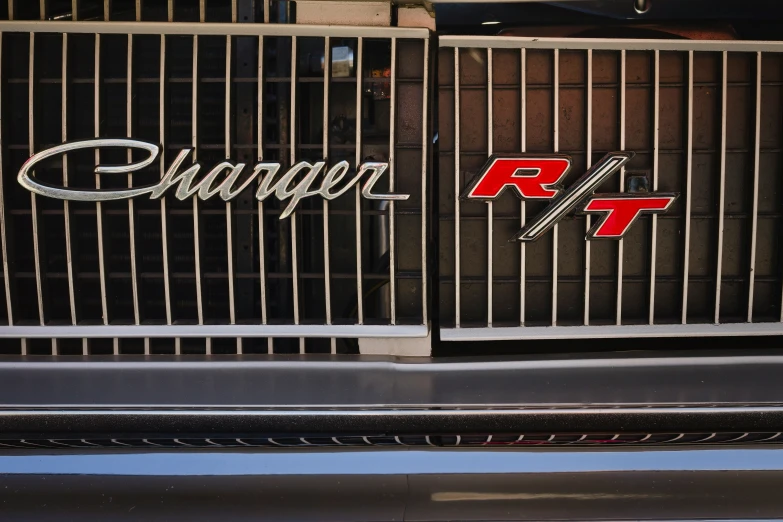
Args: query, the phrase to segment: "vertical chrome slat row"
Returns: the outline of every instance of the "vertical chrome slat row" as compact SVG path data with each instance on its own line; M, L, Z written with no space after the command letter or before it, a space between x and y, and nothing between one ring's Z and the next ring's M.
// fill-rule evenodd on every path
M259 257L261 313L262 324L266 326L268 319L267 294L267 278L265 256L266 258L266 249L265 245L266 241L264 211L264 205L262 200L258 200L259 253ZM264 76L264 37L259 35L258 50L258 95L257 134L258 146L257 157L259 162L263 160L264 152L263 146L264 144L264 84L263 80ZM267 349L268 353L273 353L273 340L271 337L267 339ZM259 187L261 183L261 179L259 179Z
M559 49L554 49L553 58L553 150L556 154L559 150ZM552 230L552 316L552 326L556 326L557 322L558 288L558 249L559 229L558 224L555 224Z
M593 54L592 50L587 50L586 62L586 168L589 169L592 164L592 117L593 105L592 101L593 91ZM591 261L591 245L590 241L585 241L585 259L584 272L585 276L584 289L584 309L583 324L588 326L590 314L590 283ZM585 234L591 229L591 217L588 213L585 217Z
M685 198L684 235L683 289L682 292L682 325L687 323L688 288L689 280L689 267L691 219L691 189L693 158L693 64L694 55L693 51L689 51L688 55L687 76L688 74L687 110L686 175Z
M493 210L493 202L488 200L487 205L487 326L491 327L493 323L493 267L493 223L494 219ZM493 117L493 51L491 48L487 50L487 114L488 124L487 147L488 151L487 156L491 157L493 153L493 128L494 124Z
M460 213L460 101L460 66L459 47L454 47L454 73L455 77L454 86L454 125L455 129L454 144L454 162L455 166L454 177L454 215L455 229L454 233L455 261L455 327L460 329L461 323L461 263L460 240L460 222L461 218Z
M658 50L654 50L653 77L653 123L652 190L657 192L658 186L659 152L659 130L660 108L660 54ZM656 270L657 248L657 215L652 214L651 221L650 276L649 299L649 324L654 324Z
M625 151L626 117L626 51L621 49L620 58L620 93L619 100L620 150ZM622 325L622 306L624 243L622 237L618 242L618 264L617 271L618 275L617 284L616 309L616 325ZM625 192L625 166L620 168L619 177L619 193Z
M355 189L355 227L356 261L357 305L357 321L360 325L364 323L363 302L362 247L361 191L358 183ZM362 161L362 98L363 94L362 85L362 62L363 40L360 36L357 41L356 78L357 78L356 93L356 146L355 155L357 169Z
M722 262L723 250L724 228L725 192L726 178L726 158L727 112L728 62L727 52L723 50L722 57L721 104L721 132L720 155L719 203L718 206L718 233L716 259L717 257L716 277L715 300L714 323L719 325L720 319L720 310L722 275Z
M396 133L396 78L397 56L397 38L391 37L391 46L390 97L390 135L388 160L389 164L389 184L390 192L394 192L395 187ZM390 199L389 204L389 269L390 283L389 287L390 303L390 321L391 325L396 325L396 247L395 243L396 235L395 202Z
M328 160L329 154L329 91L331 63L331 45L329 36L324 36L324 43L323 105L322 134L323 132L323 158ZM331 298L331 282L329 236L329 207L328 200L324 199L322 205L323 218L324 262L325 315L327 325L332 325ZM330 338L330 350L332 354L336 353L336 338Z
M3 182L4 177L2 155L2 133L0 128L0 246L2 250L3 278L8 324L10 326L14 325L13 309L11 295L11 283L10 266L8 254L6 214L5 209L4 183ZM3 34L0 32L0 83L3 79L2 75L3 67L2 59L3 53ZM12 0L9 4L9 17L12 17L12 4ZM0 102L0 121L2 121L2 105ZM22 340L22 349L24 349L24 340Z
M520 54L520 153L526 153L527 130L526 121L527 106L526 85L526 49L522 48ZM525 242L520 242L520 325L523 326L525 322L526 288L526 246ZM526 204L524 200L520 200L520 228L524 227L526 223Z
M748 308L747 321L752 323L755 280L756 250L757 240L758 216L758 203L760 156L761 128L761 103L762 81L762 57L761 52L756 52L755 108L754 154L754 169L752 205L751 244L749 274Z
M290 93L291 104L290 121L290 163L292 166L296 163L297 129L296 125L297 119L297 107L296 98L297 94L296 83L297 77L296 73L297 67L297 36L291 36L291 80ZM293 212L290 216L291 236L291 253L294 325L300 324L299 296L299 277L297 244L298 240L297 233L297 213ZM304 338L299 338L299 343L300 353L305 353L305 342Z

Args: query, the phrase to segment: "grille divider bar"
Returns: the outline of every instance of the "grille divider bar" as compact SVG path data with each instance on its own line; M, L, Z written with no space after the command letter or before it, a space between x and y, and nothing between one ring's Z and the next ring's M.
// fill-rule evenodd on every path
M620 56L620 80L619 84L620 94L619 98L620 110L620 150L625 152L626 130L626 51L621 49ZM618 266L617 270L618 276L616 302L616 325L622 325L623 273L624 242L621 237L618 242ZM620 169L619 176L620 178L619 191L622 194L625 190L625 166L623 165Z
M323 157L326 161L329 157L329 103L330 99L329 94L329 87L331 76L331 45L329 36L324 36L324 43L323 104L323 119L322 123L323 143ZM329 204L328 200L324 198L322 202L323 217L324 265L325 312L327 326L332 324L331 301L330 260L329 237ZM332 354L336 354L336 338L330 338L330 350Z
M658 191L659 147L660 89L660 54L659 50L654 50L654 58L653 115L653 132L652 185L653 191ZM651 221L650 276L649 299L649 324L654 325L655 307L656 262L657 256L657 214L652 214Z
M35 277L39 323L43 327L48 319L45 308L45 295L41 262L42 253L41 238L41 226L39 222L39 212L37 206L37 196L31 192L31 211L33 239ZM33 155L35 151L35 47L35 35L31 33L29 41L28 98L28 138L29 156ZM57 349L57 340L52 338L52 355L56 355Z
M553 54L553 150L555 153L559 152L559 49L554 49ZM552 307L552 326L557 326L558 276L558 250L559 228L557 222L552 229Z
M751 233L751 241L748 300L748 306L747 321L753 323L753 307L755 280L756 250L757 242L758 214L758 201L760 157L761 125L762 62L762 57L761 52L757 52L756 55L755 125L754 144L754 170L752 216Z
M201 264L201 255L202 247L199 197L192 197L194 237L194 262L197 308L198 324L203 326L204 322L203 287L203 280ZM193 159L194 165L198 160L198 131L199 127L198 123L199 91L198 87L199 81L199 69L198 65L199 53L199 35L193 35L192 76L192 92L191 96L192 106L192 112L191 116ZM200 0L200 22L205 22L205 0ZM212 338L205 338L205 353L210 354L212 347Z
M107 278L105 260L105 251L103 237L103 212L102 203L97 201L96 209L97 239L101 295L102 321L104 325L109 325L109 320ZM95 33L94 68L94 134L96 138L100 138L100 67L101 53L100 55L101 42L100 33ZM119 353L119 339L113 338L113 351L115 355ZM100 174L95 173L95 179L96 189L101 189L101 179ZM95 164L100 165L100 152L98 148L95 151Z
M266 247L264 209L263 201L258 199L258 208L259 246L259 257L261 312L262 325L266 325L268 320L267 289L267 277L265 257L266 255ZM263 123L264 119L264 85L263 81L264 75L264 37L259 35L258 42L258 111L257 118L258 162L263 161L264 151L263 149L264 141ZM273 339L270 336L267 340L267 353L274 353ZM259 177L259 187L261 183L261 177Z
M429 111L428 107L429 95L429 40L425 38L424 42L422 95L423 99L422 104L422 158L421 175L422 179L421 192L421 253L422 275L422 323L428 325L428 319L427 298L428 292L427 247L428 234L427 233L427 181L429 161L428 162L429 128L428 123Z
M362 247L362 240L361 233L362 229L361 208L361 190L358 183L355 188L355 227L356 261L357 305L357 321L360 325L364 323L363 302ZM356 168L358 169L362 161L362 97L363 93L362 88L363 81L362 62L363 40L360 36L357 41L356 79L357 77L356 98L356 148L355 152L356 158Z
M390 103L390 132L389 153L388 157L389 161L389 184L390 192L393 193L395 188L395 166L396 152L395 148L396 140L396 84L397 38L392 36L391 41L391 60L390 83L391 98ZM396 263L395 238L396 234L395 201L389 199L389 264L390 284L389 288L390 300L390 325L396 325Z
M487 202L487 264L487 326L492 328L493 320L493 218L493 203L491 200ZM488 157L492 157L493 151L494 124L493 117L493 49L487 48L487 108L488 130L487 142L488 144Z
M297 127L296 129L297 108L296 99L297 91L296 87L297 75L297 36L291 36L291 73L290 77L291 83L290 91L291 97L290 130L290 163L292 167L296 163ZM299 294L299 277L297 243L298 239L297 234L297 212L292 212L290 216L291 236L291 254L294 325L300 325ZM299 340L299 347L301 355L305 353L305 339L300 337Z
M526 153L527 128L526 123L527 101L526 90L527 86L526 77L526 49L523 47L520 54L520 109L521 113L520 118L520 152ZM526 286L526 243L520 240L520 326L524 326L525 322ZM526 223L526 204L523 198L520 201L520 229L524 227Z
M692 170L693 156L693 50L688 51L688 67L687 116L687 146L686 185L686 201L684 231L684 251L683 274L682 309L682 324L687 324L688 285L689 279L689 253L690 241L691 193Z
M586 78L586 167L588 171L592 164L592 119L593 105L592 101L593 91L593 55L592 50L587 50ZM591 241L585 241L585 270L584 297L584 310L583 325L589 325L590 319L590 283L591 261ZM591 218L590 214L585 214L585 233L587 234L591 227Z
M134 319L134 324L140 325L140 306L137 264L136 241L136 227L135 208L133 198L128 199L128 214L132 292ZM133 36L128 34L127 53L127 79L126 102L127 134L128 138L133 138ZM132 174L128 173L127 179L129 188L133 187L132 178ZM132 163L132 152L129 148L127 155L128 163ZM149 338L144 339L145 347L149 346Z
M69 299L70 314L72 325L76 325L78 320L77 313L75 286L74 256L71 229L71 221L70 204L69 200L63 200L64 229ZM61 90L61 139L64 144L68 139L67 125L68 117L68 75L67 71L68 59L68 35L63 32L62 43ZM63 155L62 163L63 169L63 186L68 186L69 182L68 161L67 155ZM87 340L83 339L83 352L87 352Z
M165 76L166 68L166 36L161 34L160 45L159 76L160 80L159 89L159 127L161 148L160 159L160 172L162 176L165 171L166 132L166 80ZM165 304L166 322L167 326L172 324L171 296L169 264L168 245L168 230L167 207L165 198L160 198L160 206L162 233L162 254ZM175 338L175 352L178 348L180 343L179 339ZM145 345L145 355L147 348Z
M721 295L722 263L724 231L725 191L726 161L727 116L728 61L727 52L723 50L722 57L721 111L721 134L720 157L720 178L718 218L717 256L716 277L714 323L719 325L720 321L720 303Z
M460 216L460 171L460 66L459 47L454 47L454 69L455 79L454 84L455 134L454 139L455 155L454 162L455 166L454 179L454 191L455 217L454 221L455 233L454 239L455 245L455 328L461 328L461 287L460 232L461 217Z
M6 219L3 177L2 144L2 136L0 131L0 245L2 249L3 275L3 279L7 311L8 325L14 326L12 291L11 292L12 281L10 268L12 263L9 261L7 231L7 223ZM2 47L4 34L0 33L0 80L2 80L2 60L3 52ZM12 10L13 0L9 0L9 16L12 16ZM25 341L23 338L20 342L23 351L25 347ZM2 109L2 103L0 103L0 112Z
M235 281L233 237L233 225L232 202L228 200L225 204L226 214L226 226L227 260L229 304L229 316L230 324L236 324ZM232 45L232 38L229 34L226 39L225 94L225 127L224 131L225 145L225 153L227 158L231 158L231 92L232 88L231 77ZM241 337L237 337L236 342L236 349L238 354L242 354L242 341ZM232 17L235 18L236 14L233 10L234 5L232 3Z

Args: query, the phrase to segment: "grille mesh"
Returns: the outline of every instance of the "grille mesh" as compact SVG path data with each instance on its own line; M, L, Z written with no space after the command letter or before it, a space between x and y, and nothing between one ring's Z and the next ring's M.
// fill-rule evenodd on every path
M486 327L518 327L511 336L569 337L574 330L534 329L538 326L780 323L781 283L780 257L783 60L776 44L746 44L741 48L727 42L706 45L677 42L598 40L544 40L442 37L439 60L440 134L440 319L446 329L479 327L472 339L493 335ZM506 241L543 208L546 203L522 202L509 190L490 206L482 202L456 201L456 197L492 153L561 152L574 158L567 186L607 152L623 149L637 153L623 172L609 180L597 192L626 191L629 177L644 176L653 190L681 193L671 210L662 216L642 216L623 241L584 241L589 224L585 216L566 216L555 231L526 246ZM668 334L666 326L646 334ZM640 335L641 330L627 329L623 335Z
M3 34L3 183L8 285L3 313L10 325L267 324L274 325L425 325L426 321L423 234L426 227L423 210L426 158L426 31L364 30L279 30L268 35L261 29L201 35L198 25L189 25L192 34L134 34L134 28L106 32L91 23L88 28L29 32L6 28ZM261 210L250 189L229 205L218 199L180 201L172 197L92 204L33 197L15 182L15 174L30 154L63 142L97 137L130 137L162 145L163 160L132 176L133 186L155 183L180 149L193 147L198 162L210 167L228 158L252 165L258 158L288 166L297 161L389 161L393 171L375 189L410 194L410 199L384 208L360 197L358 188L324 205L320 198L304 199L290 220L278 219L285 205L269 198ZM327 328L324 339L121 339L16 340L5 338L4 351L12 353L129 353L356 352L356 340L330 340ZM35 171L38 178L61 185L66 168L70 187L95 188L93 151L69 153L66 162L50 162ZM325 51L349 47L356 56L350 75L330 75L311 67ZM103 150L99 161L104 164L127 163L126 151ZM128 180L121 176L101 176L101 188L126 189Z

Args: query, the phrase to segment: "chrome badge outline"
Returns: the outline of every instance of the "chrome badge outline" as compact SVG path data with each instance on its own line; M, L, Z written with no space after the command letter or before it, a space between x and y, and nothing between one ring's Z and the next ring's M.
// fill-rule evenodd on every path
M585 240L604 239L621 239L642 214L665 214L678 197L679 193L661 192L595 194L596 190L616 172L625 166L633 158L634 152L608 152L602 159L590 167L581 177L565 189L563 182L570 171L573 162L570 156L561 154L495 154L491 156L477 174L468 184L460 196L460 200L474 200L493 201L510 189L520 200L548 200L552 202L523 226L509 241L531 242L540 238L569 213L574 211L578 214L599 214L598 220L585 235ZM625 222L620 233L600 233L607 223L616 209L591 210L590 206L595 200L625 202L635 201L637 205L644 200L667 200L661 208L640 208ZM506 174L505 183L494 182L494 190L481 194L479 188L502 160L516 161L526 166L517 168L510 174ZM544 174L543 165L554 160L564 163L554 179L549 176L543 181L537 179ZM527 194L522 185L529 186L548 194L544 196Z
M217 195L225 201L230 201L246 189L255 179L260 178L255 198L262 201L273 195L282 202L291 199L278 219L284 219L290 216L303 198L319 195L326 200L332 200L344 194L367 174L371 173L362 187L361 194L367 200L407 200L411 195L397 193L377 194L373 192L375 184L388 169L390 164L383 162L364 162L354 171L348 181L342 184L351 169L347 161L341 161L326 169L326 161L311 163L302 160L288 168L282 175L277 176L283 166L278 162L259 161L253 168L253 172L243 180L240 186L234 187L247 164L224 160L213 167L205 176L195 179L203 165L197 162L182 166L193 149L182 149L156 184L117 190L111 189L82 189L52 185L36 179L32 174L35 166L45 159L77 150L111 148L140 149L148 152L150 156L139 162L122 165L95 165L95 174L130 174L147 167L155 161L161 151L158 145L128 138L107 139L101 138L65 143L36 153L25 162L18 173L17 180L22 187L36 194L61 200L94 202L130 199L146 194L152 199L160 199L171 189L178 200L196 197L205 200ZM317 188L311 189L311 185L322 172L322 182ZM304 175L297 181L299 174ZM221 177L227 170L228 174Z

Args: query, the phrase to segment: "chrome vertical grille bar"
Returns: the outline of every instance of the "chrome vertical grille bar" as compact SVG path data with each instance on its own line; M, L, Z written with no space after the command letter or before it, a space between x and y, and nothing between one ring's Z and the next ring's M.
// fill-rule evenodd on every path
M296 73L297 63L297 37L292 35L291 42L291 85L290 89L291 97L290 130L290 164L294 165L296 161L297 130L296 125L297 112L296 95L297 97L296 81L297 77ZM292 274L293 300L293 307L294 325L300 324L299 298L299 278L297 243L298 239L297 234L297 213L293 212L290 216L291 236L291 248L292 254L291 258ZM299 343L300 353L305 354L305 343L304 338L299 338Z
M263 201L258 199L259 252L259 260L261 303L261 316L262 324L266 326L268 319L267 291L266 254L266 247L264 209ZM263 160L264 152L264 112L263 108L264 104L264 36L258 36L258 98L257 102L258 108L257 120L258 158L259 162ZM267 340L267 350L270 354L274 352L273 340L270 336ZM259 178L259 187L261 182Z
M421 191L421 253L422 275L422 323L428 325L427 295L428 293L427 248L427 242L428 238L427 229L427 184L428 164L429 116L428 104L429 94L429 41L425 39L424 43L422 97L422 157L421 176L422 180Z
M721 111L721 133L720 156L720 168L718 220L718 232L716 281L715 300L714 323L719 325L720 319L720 307L722 275L722 264L724 232L725 190L726 164L727 108L728 66L728 61L727 52L723 50L722 55ZM783 320L783 314L780 319Z
M132 294L134 321L136 325L140 324L139 294L137 265L136 244L135 217L135 209L133 199L128 199L129 227L130 252ZM127 46L127 79L126 102L127 135L129 138L133 137L133 116L132 112L133 104L133 35L129 34ZM133 187L132 180L132 174L128 174L127 179L129 188ZM132 153L129 148L127 155L128 164L132 163ZM149 344L149 338L145 339L145 346Z
M231 201L227 201L225 205L226 211L226 225L227 259L229 303L229 316L230 324L236 324L235 283L233 238L233 220L232 205ZM226 40L225 96L225 127L224 131L225 145L225 153L227 158L231 158L231 89L232 85L231 74L232 44L232 37L227 35ZM236 343L237 353L242 354L242 339L237 336ZM232 16L235 20L236 14L236 7L235 2L232 5Z
M395 148L396 138L396 73L397 51L397 41L396 37L391 37L391 60L390 83L391 96L390 109L389 169L389 184L390 192L394 193L395 177L395 166L396 152ZM389 200L389 260L390 266L389 270L390 280L389 292L390 296L390 324L396 325L396 256L395 239L396 231L395 204L394 200Z
M559 49L554 49L553 58L553 150L555 153L559 151ZM553 273L552 278L552 326L556 326L557 322L558 274L558 250L559 226L555 224L552 230L552 260Z
M687 149L686 153L687 157L685 199L684 250L683 276L682 309L682 324L687 324L687 318L688 291L689 275L690 226L691 210L691 186L693 154L693 51L688 51L688 68L687 117Z
M593 81L592 77L593 63L593 51L587 49L586 84L586 166L588 170L592 164L592 111ZM590 241L585 241L585 264L584 271L585 275L584 290L584 309L583 324L588 326L590 314L590 283L591 261L591 245ZM585 230L586 234L591 228L591 217L588 213L585 217L586 222Z
M107 285L107 278L105 260L105 252L103 238L103 211L101 202L96 202L96 216L99 268L101 295L102 319L104 325L108 325L109 321L108 312ZM100 85L101 77L100 62L101 34L95 34L94 67L94 134L96 138L100 138ZM96 173L95 178L96 189L100 189L101 185L101 179L100 175ZM113 339L113 347L115 355L119 353L118 339ZM95 164L100 165L100 153L99 149L95 149Z
M654 62L653 111L653 134L652 183L653 191L657 191L658 187L659 151L660 84L660 54L659 50L654 50ZM656 270L657 248L657 215L653 214L651 218L650 282L649 293L649 325L654 324Z
M199 198L192 197L194 237L194 262L198 324L203 326L204 322L203 288L203 279L201 263L201 229L199 203ZM191 96L192 106L191 122L192 134L193 160L195 164L198 160L198 105L199 83L199 69L198 65L199 53L199 36L194 34L193 39L192 72L192 92ZM204 22L206 17L205 8L205 0L200 0L199 9L200 22ZM212 342L210 338L205 338L205 350L207 354L211 353Z
M199 21L203 23L206 19L206 0L199 0Z
M72 0L72 14L71 18L74 22L78 20L78 16L80 0ZM13 3L13 0L10 0L10 3Z
M361 205L360 188L357 184L355 191L355 228L356 262L357 306L357 320L358 324L364 324L363 301L362 246ZM358 167L362 161L362 87L363 79L362 62L363 40L360 36L357 41L356 79L357 77L356 96L356 166Z
M35 277L36 284L37 304L40 325L44 326L46 322L46 317L44 313L44 304L40 247L40 240L38 216L37 201L36 195L31 192L31 210L33 238ZM35 35L31 32L29 42L28 83L28 141L29 155L32 156L35 151L35 112L34 108L35 92ZM52 353L56 354L56 341L52 338Z
M166 35L162 34L160 38L159 89L159 125L161 149L159 159L161 177L165 171L166 130L166 80ZM162 233L162 253L166 322L167 326L172 324L171 294L170 283L168 244L168 226L166 202L166 198L160 198L160 206ZM175 339L175 351L180 343L179 339ZM145 345L145 351L149 348Z
M461 181L460 170L460 68L459 47L454 47L454 72L455 76L454 87L455 112L454 117L455 134L454 139L455 156L454 161L455 166L454 179L454 197L455 213L454 220L455 234L454 238L455 246L455 327L460 329L461 323L461 268L460 235L460 195L461 189L460 185Z
M2 134L0 131L0 247L2 248L3 280L4 287L8 322L8 326L14 326L13 309L11 295L11 284L10 265L8 255L6 214L5 210L4 183L2 153ZM2 47L3 35L4 34L0 33L0 83L4 80L2 76L3 66L2 61L3 51ZM11 14L13 1L9 1L9 16L13 15ZM0 104L0 121L2 121L2 104ZM23 339L20 344L24 350L25 345Z
M323 141L323 158L329 158L329 88L331 72L331 45L329 36L324 36L324 45L323 104L323 119L322 123ZM331 298L329 232L329 207L328 200L324 199L322 203L323 220L324 258L324 273L325 305L326 325L332 325ZM332 354L336 353L336 338L330 338L330 348Z
M758 201L759 179L760 155L761 127L762 57L761 52L756 52L755 119L754 150L754 170L753 191L750 258L749 275L748 307L747 320L749 323L753 322L753 309L755 278L756 251L757 239L758 217Z
M487 319L487 326L491 327L493 323L493 222L494 218L493 213L493 202L488 200L487 205ZM487 50L487 108L488 130L487 140L488 146L488 157L491 157L493 153L493 127L494 123L493 118L493 53L491 48Z
M271 4L270 0L264 0L263 7L263 22L265 23L269 23L270 21L270 10Z
M620 95L619 99L620 109L620 150L625 151L626 111L626 51L621 49L620 60ZM618 275L616 305L616 325L622 325L622 304L624 243L622 237L618 242L618 266L617 271ZM625 166L620 168L619 176L620 180L619 193L625 192Z
M168 0L167 3L167 15L168 21L173 21L174 19L174 0Z
M527 109L526 82L526 49L522 48L520 54L520 106L521 110L520 121L520 150L522 153L526 152L526 113ZM525 322L526 288L526 242L520 242L520 325L523 326ZM524 200L520 200L520 228L524 227L526 223L526 205Z
M75 287L75 279L71 227L70 201L64 200L63 202L65 243L70 312L72 325L77 325ZM68 117L68 99L67 95L68 91L68 74L67 70L68 62L68 34L64 33L62 39L61 89L61 138L63 143L67 142L68 138L67 127ZM63 173L63 185L68 187L69 181L68 162L67 155L63 155L62 163ZM84 347L86 350L86 340L84 340Z

